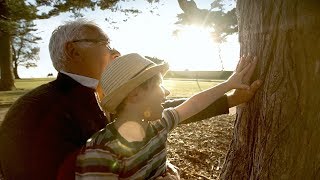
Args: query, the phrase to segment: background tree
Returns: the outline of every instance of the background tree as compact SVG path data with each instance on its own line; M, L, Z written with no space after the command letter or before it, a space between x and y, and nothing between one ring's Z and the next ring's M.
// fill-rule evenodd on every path
M0 67L1 73L0 86L0 90L11 90L15 89L14 82L14 77L12 69L12 38L14 35L18 26L18 22L21 20L26 20L30 21L36 18L36 14L37 10L35 5L27 4L21 0L0 0L0 57Z
M178 20L175 24L184 26L187 25L194 25L200 27L209 28L211 31L211 35L213 39L218 45L219 58L221 63L221 70L224 71L224 65L223 61L221 57L221 51L220 44L226 41L226 37L230 35L238 32L237 20L235 12L236 12L234 6L235 0L212 0L211 7L210 9L199 9L196 4L194 0L189 1L187 0L178 0L179 5L183 12L177 15ZM179 33L180 29L178 29L173 33L176 35Z
M230 35L238 31L236 15L235 14L235 7L228 11L224 8L227 4L221 0L212 0L211 7L210 9L199 9L196 4L194 0L189 1L187 0L178 0L179 5L183 12L177 15L178 20L175 24L182 25L194 25L211 29L212 37L215 41L220 43L225 41L226 36ZM232 0L228 4L230 7L230 3L234 3L234 1ZM175 32L175 33L179 33L179 29Z
M13 71L15 79L20 79L18 72L18 66L22 66L26 68L35 67L38 65L36 64L39 59L39 54L40 48L35 45L37 45L37 41L41 40L41 38L37 36L34 35L33 32L36 31L35 26L36 26L33 22L25 21L21 21L18 26L17 31L14 36L12 42L12 53Z
M72 12L76 18L82 15L81 12L82 9L89 9L94 10L95 8L99 8L103 10L107 9L111 9L113 11L119 11L123 12L127 14L135 14L140 13L140 11L132 8L128 9L122 7L118 4L123 0L99 0L95 1L89 0L81 0L83 1L75 0L36 0L34 4L33 4L26 0L0 0L0 68L1 73L0 86L0 91L7 90L11 90L15 89L14 82L13 68L12 59L12 40L19 25L19 22L26 21L30 21L38 19L43 19L58 15L65 12ZM39 7L45 7L43 6L49 7L47 12L39 11ZM150 3L159 2L159 0L146 0Z
M320 103L320 57L320 13L319 9L320 4L319 0L307 0L303 1L295 0L274 1L264 0L257 1L251 0L237 0L237 7L241 54L251 53L258 56L258 67L254 79L259 78L264 80L263 86L252 101L246 105L237 108L237 117L235 125L234 136L222 170L221 179L320 179L320 113L319 109Z

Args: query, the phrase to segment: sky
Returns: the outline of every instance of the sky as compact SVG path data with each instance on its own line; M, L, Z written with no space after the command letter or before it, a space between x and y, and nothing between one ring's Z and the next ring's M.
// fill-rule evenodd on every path
M111 40L111 45L123 54L135 52L139 53L145 56L157 57L168 62L170 66L170 70L201 70L205 71L212 70L222 70L222 65L225 70L234 70L239 57L239 51L240 49L237 35L229 36L226 43L220 44L215 43L209 36L209 30L204 28L196 27L184 27L179 36L173 36L173 31L180 27L174 24L177 20L177 14L182 13L177 0L161 0L160 3L150 4L143 0L138 0L134 2L122 2L120 5L127 8L133 7L141 10L143 12L136 16L126 16L124 13L107 10L102 11L98 9L94 11L88 10L82 12L84 18L95 22L107 33ZM19 75L23 78L27 78L46 77L48 73L58 74L51 63L48 47L50 37L53 30L66 21L74 20L70 13L65 13L55 17L44 20L39 20L35 21L39 30L35 33L43 39L37 44L40 48L38 67L26 69L22 67L18 67ZM210 9L210 5L212 1L204 0L195 0L199 8L204 9ZM118 22L112 25L111 21ZM150 13L151 9L155 13ZM104 20L108 17L109 21Z

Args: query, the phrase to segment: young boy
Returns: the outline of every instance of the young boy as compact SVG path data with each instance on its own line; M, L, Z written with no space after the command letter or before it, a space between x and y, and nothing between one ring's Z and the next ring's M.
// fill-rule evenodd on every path
M117 118L103 129L96 133L88 140L86 145L81 151L77 158L76 171L76 179L154 179L162 175L166 172L167 162L166 157L167 153L166 148L166 142L168 133L176 127L179 123L204 109L209 105L227 92L235 88L246 89L250 87L242 83L242 78L250 68L251 64L256 63L256 59L251 63L240 62L236 71L228 80L214 87L199 93L193 96L185 102L174 108L165 109L161 106L169 92L162 85L162 78L168 69L168 64L163 64L157 65L138 54L129 54L120 57L110 63L103 73L101 83L105 96L101 103L101 105L104 111L116 114Z

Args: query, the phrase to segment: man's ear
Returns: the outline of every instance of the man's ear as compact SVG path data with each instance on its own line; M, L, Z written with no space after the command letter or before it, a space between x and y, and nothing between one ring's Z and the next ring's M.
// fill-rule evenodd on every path
M118 57L121 56L121 53L115 49L112 49L111 54L111 59L113 60Z
M80 58L80 54L78 50L75 46L74 43L69 42L65 44L65 48L67 59L78 60Z
M127 102L131 103L135 103L139 102L142 96L143 91L142 89L138 87L139 88L136 88L128 94L127 98Z

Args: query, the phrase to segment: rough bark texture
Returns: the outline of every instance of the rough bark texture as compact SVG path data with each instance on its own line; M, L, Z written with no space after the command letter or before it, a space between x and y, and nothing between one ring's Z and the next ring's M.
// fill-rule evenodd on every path
M264 84L251 102L244 106L237 108L237 116L233 138L220 178L228 180L235 179L320 179L320 69L320 0L280 0L276 1L264 0L238 0L237 5L239 28L239 38L241 46L241 54L251 53L258 56L259 61L254 78L260 78L264 80Z
M17 59L14 59L16 57L11 57L13 58L13 64L14 64L13 68L14 78L17 79L21 79L18 73L18 66Z
M12 57L11 50L11 39L10 34L7 29L6 27L0 27L0 68L1 72L0 87L0 91L8 90L12 90L15 89L14 82L14 78L12 70L12 60L11 55ZM5 0L0 0L0 20L5 21L9 20L9 12L8 7ZM4 23L1 23L2 26L4 26Z

